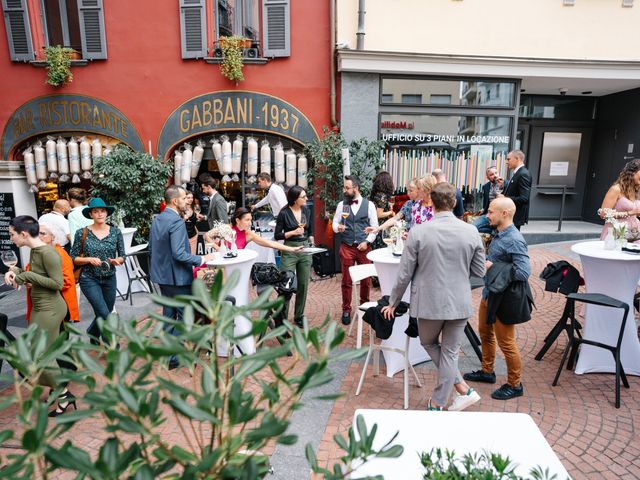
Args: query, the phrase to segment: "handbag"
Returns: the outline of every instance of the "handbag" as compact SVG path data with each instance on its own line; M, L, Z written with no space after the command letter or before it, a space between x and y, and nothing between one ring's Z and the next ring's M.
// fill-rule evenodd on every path
M83 257L85 244L87 235L88 233L88 228L84 226L81 241L80 252L78 256L79 257ZM83 266L74 266L74 274L75 282L78 283Z
M274 285L280 281L281 277L281 272L275 264L271 263L257 262L252 267L251 274L251 278L253 285Z

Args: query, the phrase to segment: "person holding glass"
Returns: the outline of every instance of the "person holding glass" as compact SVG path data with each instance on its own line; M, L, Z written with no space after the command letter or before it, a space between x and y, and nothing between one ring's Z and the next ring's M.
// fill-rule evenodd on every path
M96 343L102 335L96 319L101 318L106 319L114 307L117 287L115 267L124 263L125 248L121 231L117 228L106 223L107 217L114 212L115 207L109 206L100 198L93 198L82 212L85 217L93 220L93 225L77 230L71 251L71 256L75 265L82 267L79 283L81 290L94 310L95 318L87 330L92 343Z
M4 279L7 284L17 288L25 284L29 286L32 307L30 321L46 334L46 346L49 347L59 336L60 326L67 313L67 306L61 294L63 282L62 260L54 247L43 242L39 234L39 224L33 217L22 215L11 219L8 229L10 241L18 247L27 247L31 249L29 271L24 271L16 267L17 257L3 254L3 262L11 268L5 275ZM56 409L49 413L50 417L62 415L71 404L76 408L75 396L65 386L59 396ZM38 383L54 389L58 388L58 383L53 372L47 369L39 376Z
M393 191L394 193L394 187L391 175L385 171L380 171L374 178L371 192L370 199L375 205L379 225L394 216L393 206L394 200ZM373 245L374 249L383 247L382 236L378 234Z
M192 191L187 191L186 198L186 208L183 217L187 231L191 253L192 255L196 255L198 239L198 231L196 226L197 222L197 216L200 212L200 209L198 205L194 204L194 195Z
M284 240L284 245L294 249L301 249L313 245L314 241L313 232L313 220L309 211L306 206L307 200L306 190L299 186L292 186L287 193L287 201L288 205L281 209L277 217L274 238L278 240ZM281 256L280 269L296 272L297 286L294 315L294 321L298 326L302 326L312 263L312 255L301 255L294 252L284 252ZM288 318L289 302L285 301L283 312L284 319Z

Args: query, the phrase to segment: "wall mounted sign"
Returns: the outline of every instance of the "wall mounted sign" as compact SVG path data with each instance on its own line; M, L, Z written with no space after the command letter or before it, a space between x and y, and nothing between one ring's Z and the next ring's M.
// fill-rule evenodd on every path
M137 132L124 114L113 106L95 98L81 95L66 94L44 96L30 100L18 108L9 119L3 133L0 154L0 158L6 158L15 147L26 139L48 133L67 132L81 132L96 133L117 139L138 151L143 150L142 142Z
M234 131L249 130L253 132L263 132L282 136L304 144L314 141L318 138L316 130L304 114L288 102L276 97L255 92L234 90L208 93L188 100L171 113L162 129L158 143L158 153L161 158L165 156L177 145L191 137L218 131Z
M0 194L0 247L3 251L8 250L13 250L18 259L18 266L20 266L20 255L18 247L10 240L9 230L8 229L10 221L16 216L13 193L4 192ZM0 273L4 274L9 269L0 262Z

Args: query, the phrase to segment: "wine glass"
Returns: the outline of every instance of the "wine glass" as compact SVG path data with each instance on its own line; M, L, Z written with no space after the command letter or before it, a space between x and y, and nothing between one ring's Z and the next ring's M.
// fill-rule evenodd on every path
M383 230L382 233L382 241L387 245L389 253L393 253L393 248L394 240L391 235L389 231L390 230Z
M350 213L350 205L349 205L345 203L343 205L343 210L341 215L343 220L342 221L343 225L344 224L346 223L346 219L349 217Z
M298 224L298 226L304 229L306 225L306 217L303 212L301 215L301 218Z
M9 250L7 251L3 251L1 255L1 259L4 265L9 269L12 267L16 266L18 261L17 257L14 251L13 250Z
M201 213L201 208L199 204L194 204L193 206L193 210L196 215L197 215Z

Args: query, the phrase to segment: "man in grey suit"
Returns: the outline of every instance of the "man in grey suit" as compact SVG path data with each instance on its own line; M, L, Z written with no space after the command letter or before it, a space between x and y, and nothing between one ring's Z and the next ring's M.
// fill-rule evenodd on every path
M431 193L435 214L432 220L411 229L401 260L398 279L390 295L389 306L382 309L384 316L391 319L407 287L411 281L410 315L418 319L420 341L431 357L438 370L438 382L428 403L428 410L444 410L449 403L449 398L454 387L458 394L448 410L462 410L480 400L480 396L463 381L458 369L458 356L467 320L474 312L471 296L470 276L485 277L485 258L483 245L476 228L456 218L452 212L456 202L456 188L448 183L438 183Z
M203 179L201 188L203 193L209 197L209 208L206 217L210 228L214 228L214 222L217 221L229 223L228 210L228 205L225 199L218 191L219 185L219 181L211 176L208 176ZM204 215L199 215L198 220L204 219Z
M193 268L213 259L213 254L202 256L191 255L188 237L183 217L186 206L186 190L179 186L172 185L166 189L164 197L166 208L162 213L155 217L152 223L149 239L149 249L151 257L150 266L150 277L152 282L157 283L163 296L172 297L191 293L191 287L193 280ZM181 313L177 308L164 306L163 315L170 318L181 319Z

